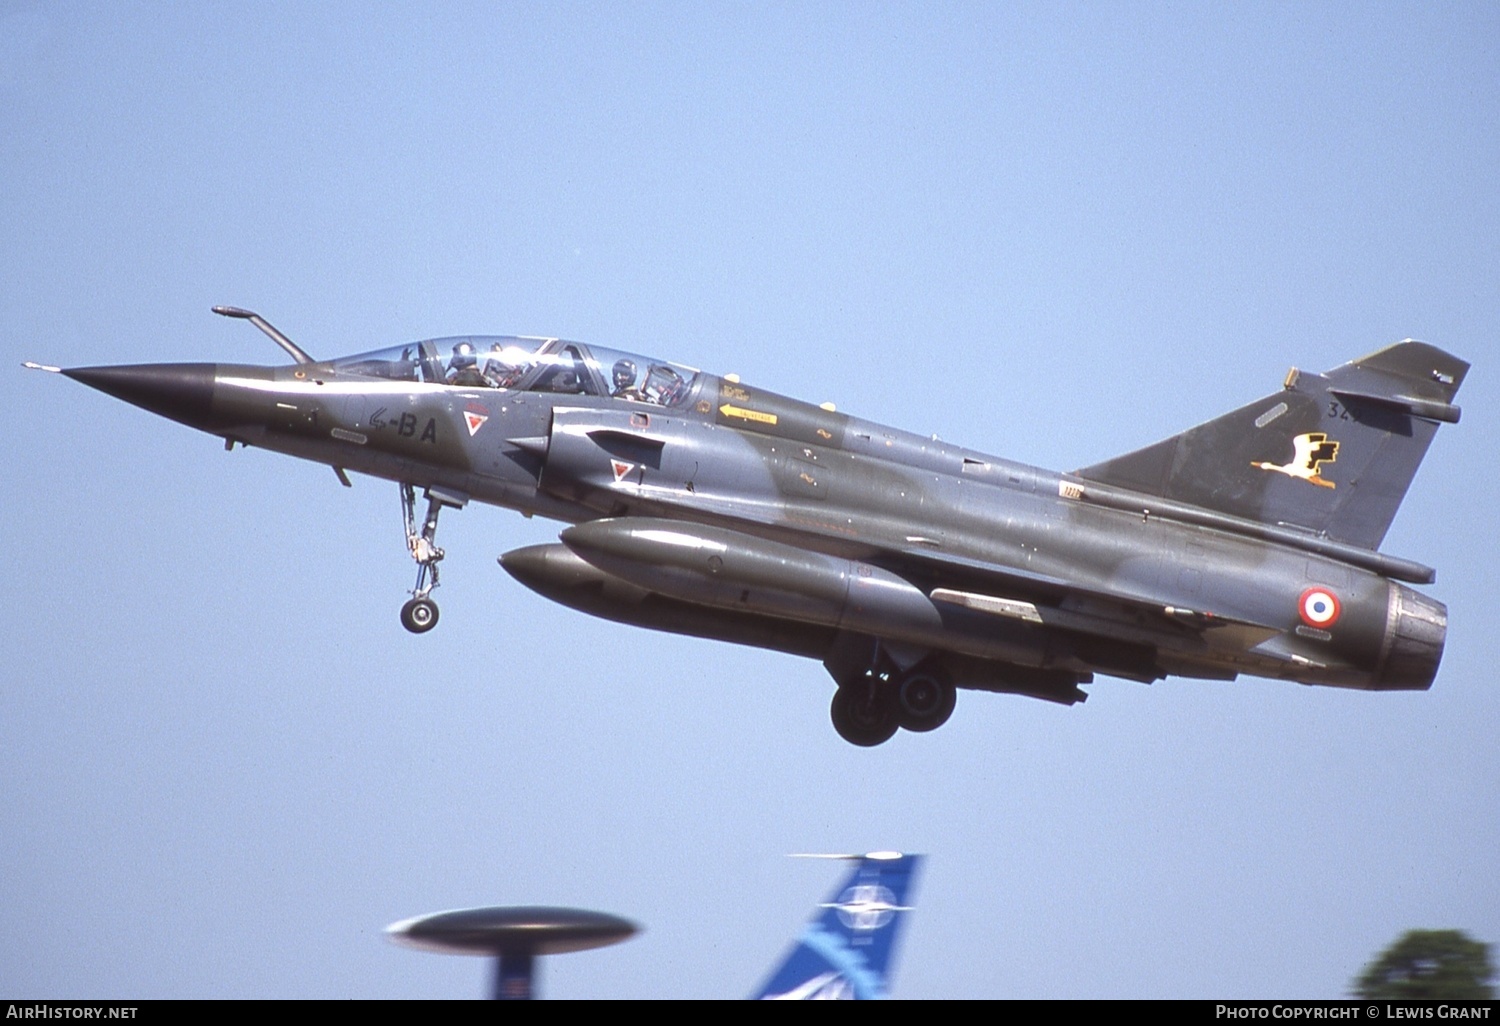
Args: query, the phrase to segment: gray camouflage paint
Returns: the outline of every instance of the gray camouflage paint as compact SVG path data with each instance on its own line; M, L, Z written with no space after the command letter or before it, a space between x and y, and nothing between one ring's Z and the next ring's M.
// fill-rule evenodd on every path
M76 380L228 440L576 524L558 545L529 547L501 557L507 571L546 596L609 619L821 658L840 686L899 687L921 667L951 686L1021 693L1072 704L1095 672L1148 681L1171 675L1228 679L1240 673L1319 684L1380 689L1427 688L1435 676L1446 624L1445 607L1398 582L1432 580L1431 570L1375 551L1439 422L1458 420L1451 400L1468 366L1431 346L1408 341L1322 375L1292 373L1281 391L1159 444L1069 475L1042 470L894 429L704 373L672 407L607 397L376 379L324 361L272 368L217 363L66 370ZM1286 464L1296 435L1337 440L1337 456L1305 468ZM1323 630L1298 611L1310 588L1336 595L1335 619Z

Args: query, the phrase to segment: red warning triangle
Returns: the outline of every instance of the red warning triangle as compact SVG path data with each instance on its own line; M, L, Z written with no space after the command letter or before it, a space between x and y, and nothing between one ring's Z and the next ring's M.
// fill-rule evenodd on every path
M636 465L618 460L611 460L611 464L614 474L615 481L619 482L627 475L634 470Z
M464 416L468 431L472 438L479 429L488 419L488 415L465 410Z

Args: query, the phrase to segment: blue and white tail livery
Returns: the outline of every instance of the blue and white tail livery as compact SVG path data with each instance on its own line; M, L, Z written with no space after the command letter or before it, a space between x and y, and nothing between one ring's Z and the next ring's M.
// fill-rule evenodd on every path
M757 999L885 999L898 938L911 907L908 902L922 856L879 851L866 855L814 856L845 859L854 863L853 868L820 906L790 952L753 996Z

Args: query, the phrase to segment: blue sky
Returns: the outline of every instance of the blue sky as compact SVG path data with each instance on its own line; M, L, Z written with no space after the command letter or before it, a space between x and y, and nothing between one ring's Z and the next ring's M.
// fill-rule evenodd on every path
M1500 943L1500 779L1495 462L1500 265L1500 10L1491 5L697 4L109 4L0 3L0 374L0 421L11 479L3 597L10 612L0 738L0 994L31 997L466 997L484 992L481 966L390 946L381 928L408 915L473 904L579 904L634 918L647 932L621 947L549 961L544 986L553 997L723 997L748 993L837 873L784 853L898 848L930 855L894 992L903 997L1338 997L1371 955L1408 927L1457 928ZM651 353L998 454L1064 470L1136 448L1277 388L1289 364L1320 370L1410 336L1472 360L1462 424L1442 430L1383 549L1436 566L1452 622L1443 667L1430 693L1368 695L1261 681L1135 683L1099 678L1082 708L965 692L949 725L866 752L840 742L828 722L829 679L816 663L598 622L530 594L494 564L501 551L554 538L559 525L477 506L444 518L443 624L416 639L395 618L410 579L395 486L222 444L20 363L277 362L281 353L250 327L209 314L221 302L255 309L320 358L446 333L547 333Z

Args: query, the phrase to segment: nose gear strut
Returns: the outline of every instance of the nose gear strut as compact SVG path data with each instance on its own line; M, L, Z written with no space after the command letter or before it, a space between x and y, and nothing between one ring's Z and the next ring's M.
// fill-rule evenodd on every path
M469 500L468 494L435 487L424 488L427 508L420 534L416 528L414 487L408 483L401 483L400 490L408 549L418 568L416 583L411 592L412 598L402 606L400 617L404 628L414 633L425 633L436 625L439 614L437 605L428 596L439 584L438 563L444 558L445 552L435 544L439 515L443 507L463 508Z

